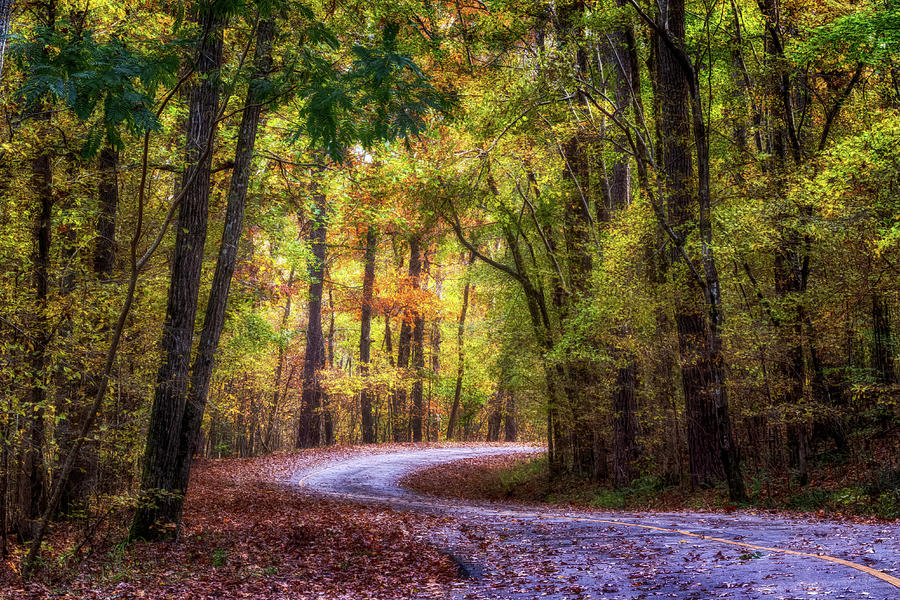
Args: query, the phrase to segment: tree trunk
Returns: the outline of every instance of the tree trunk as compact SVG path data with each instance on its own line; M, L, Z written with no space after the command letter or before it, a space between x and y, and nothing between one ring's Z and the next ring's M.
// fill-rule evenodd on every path
M692 127L698 167L698 227L701 244L701 257L705 282L705 296L708 324L708 360L711 372L709 391L714 412L717 449L728 487L730 500L740 502L747 499L740 464L739 450L734 437L729 408L723 351L724 312L717 263L714 255L711 208L710 163L708 135L698 75L690 60L683 55L682 62L688 67L686 75L690 82Z
M515 394L511 391L507 389L505 396L505 402L503 414L504 420L504 441L509 442L513 442L517 441L518 435L518 424L516 411Z
M708 390L712 375L707 341L708 327L697 289L689 278L687 267L674 247L669 256L669 271L674 283L674 305L688 433L689 466L692 485L710 485L721 478L724 474L717 449L714 408ZM659 117L664 185L669 223L682 240L689 235L695 212L694 174L691 145L691 126L689 100L689 83L675 51L661 37L657 36L657 68ZM663 3L665 13L661 15L669 34L678 43L685 37L684 0L669 0Z
M391 316L389 311L385 311L385 324L384 339L385 353L392 368L396 366L393 354L391 323ZM387 404L388 414L388 418L385 427L385 435L383 439L393 441L394 425L395 420L394 415L394 401L396 391L392 391L389 396Z
M377 232L374 226L370 225L367 230L366 237L366 246L364 260L364 273L362 299L359 352L360 359L359 368L359 375L364 378L368 377L370 358L372 310L377 242ZM376 442L372 411L373 392L364 385L360 395L361 419L362 439L363 443L372 443Z
M304 364L301 409L296 446L300 448L311 448L319 446L322 440L321 422L323 417L324 395L320 380L320 370L324 368L326 363L325 347L322 326L322 299L326 252L326 200L324 194L318 192L314 197L315 204L313 221L310 229L309 240L313 256L309 264L310 285L309 290L309 319Z
M281 321L277 362L276 366L272 405L270 410L264 437L264 444L268 450L272 451L272 437L275 420L282 397L282 382L287 346L287 340L283 337L287 330L289 320L292 310L292 291L295 273L293 267L289 274L287 285L288 293ZM293 365L285 382L283 395L286 397L294 371Z
M48 304L52 213L53 207L52 172L52 158L46 146L32 161L32 175L31 186L39 204L35 216L33 231L35 250L33 258L33 275L35 298L35 323L30 361L31 373L31 387L24 435L22 440L21 477L19 485L19 504L21 512L18 530L20 539L29 540L34 536L36 520L43 514L46 505L47 487L47 474L44 460L45 430L45 408L47 400L47 348L51 337L48 319ZM49 128L49 112L39 116L40 127Z
M415 372L411 395L411 409L410 420L413 442L421 442L423 438L424 405L423 390L423 382L425 361L424 348L425 320L416 306L413 319L414 326L412 340L412 367ZM421 276L416 284L416 288L424 287L430 271L430 250L425 250Z
M115 239L118 202L118 186L117 175L118 151L108 146L101 150L99 158L100 181L98 190L99 204L99 216L97 224L94 260L94 271L100 280L108 280L112 275L115 259L116 243Z
M0 84L3 80L3 71L5 55L7 44L13 5L15 0L0 0Z
M412 368L415 372L411 395L411 413L410 417L412 436L412 441L420 443L423 439L423 427L424 407L423 396L424 354L424 335L425 323L423 317L417 313L414 319L414 325L412 339Z
M89 371L88 365L81 361L71 344L72 322L68 321L58 326L55 345L58 351L71 356L67 361L57 361L54 367L53 383L55 400L54 441L58 449L53 479L59 480L58 475L70 450L74 447L86 407L87 378L83 374ZM67 479L57 509L57 514L63 515L82 505L90 493L90 487L97 474L97 459L94 444L83 445L70 475ZM74 268L78 251L74 227L68 227L60 234L62 259L58 281L58 291L60 299L66 298L75 288L76 269ZM67 169L71 181L76 178L74 163L70 159ZM71 371L80 372L82 376L74 377ZM67 362L72 371L64 368ZM63 205L60 209L65 210L70 206ZM99 279L104 276L100 273L96 273Z
M685 30L685 0L670 0L662 5L661 24L643 16L654 27L657 53L657 90L659 97L661 149L668 209L668 229L677 239L673 244L670 267L675 287L675 307L686 409L691 480L694 485L711 485L724 474L732 500L743 500L745 493L729 415L722 351L722 328L724 323L720 284L712 246L711 203L709 172L709 151L705 117L697 72L684 48ZM683 243L690 230L694 190L691 139L697 156L697 228L700 235L702 276L698 271L695 258L686 254ZM701 289L704 307L696 301L698 295L688 293L692 283Z
M335 312L333 298L333 285L329 284L328 292L329 322L328 332L326 338L326 364L329 369L334 367ZM334 432L334 415L327 398L323 392L322 399L322 437L325 446L333 445L335 441Z
M411 307L406 307L403 314L403 318L398 339L398 352L397 367L404 370L409 368L411 348L412 334L416 313L415 309ZM404 383L393 394L393 407L392 438L394 442L408 441L405 419L407 391ZM410 257L407 286L418 288L422 263L421 259L420 242L419 236L414 236L409 239L410 251Z
M890 319L890 314L881 294L873 291L872 298L873 342L872 359L872 367L879 385L893 385L896 381L894 362L894 345Z
M2 428L2 440L0 440L0 557L8 557L8 512L9 470L9 442L12 430L12 396L10 395L7 400Z
M432 378L429 382L428 397L426 412L426 441L436 441L439 437L439 421L433 417L433 394L434 382L439 381L440 373L440 350L442 338L441 334L442 320L439 315L436 315L430 326L431 334L430 339L431 355L430 366ZM435 294L439 301L443 299L442 289L443 281L443 274L439 268L435 275Z
M490 396L487 407L488 415L487 421L488 427L486 438L486 442L497 442L500 438L500 432L503 415L503 399L505 392L501 390L497 390Z
M263 99L261 89L271 67L271 47L275 27L273 19L260 19L257 28L254 73L248 88L236 146L233 170L228 193L224 228L200 338L191 374L190 388L181 423L177 461L176 489L187 491L193 457L197 451L216 352L223 327L232 277L237 263L237 252L243 225L244 211ZM180 507L176 523L180 524Z
M775 295L785 304L787 317L776 322L779 345L785 352L778 356L776 366L785 386L779 402L785 407L787 444L789 451L789 463L796 472L798 481L804 486L808 481L808 419L801 408L808 378L803 346L802 294L805 290L805 285L799 235L790 223L791 214L781 214L778 218L779 243L774 256L774 279ZM788 183L787 164L787 151L789 147L794 161L799 164L801 155L794 117L790 78L784 67L779 0L765 0L759 4L766 21L765 53L775 68L769 92L774 114L768 134L773 159L770 168L774 182L773 188L779 202L788 202L785 198Z
M613 481L616 486L621 487L630 483L632 476L632 465L636 452L637 423L635 414L636 396L635 392L636 382L636 367L632 356L626 354L624 358L625 364L617 368L616 373L613 401L613 462L614 466Z
M458 321L457 334L458 356L457 373L454 397L449 416L446 434L446 439L451 440L455 438L457 424L460 406L465 364L465 350L464 345L466 317L469 305L471 289L471 284L467 276L463 291L462 305ZM475 257L474 253L470 253L468 267L473 264Z
M189 370L207 224L211 177L211 151L219 104L218 72L221 66L224 22L221 14L195 6L194 10L201 34L198 44L195 69L198 80L190 94L186 144L187 153L182 196L176 228L177 233L162 341L163 358L157 374L141 480L142 502L135 515L130 534L130 539L161 539L176 536L186 488L178 482L184 472L178 458L181 454L182 421L189 389Z

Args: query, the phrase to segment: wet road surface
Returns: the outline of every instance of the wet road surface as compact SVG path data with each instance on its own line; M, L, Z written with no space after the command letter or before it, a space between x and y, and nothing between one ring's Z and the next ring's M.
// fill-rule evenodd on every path
M848 522L779 517L745 511L726 514L696 512L650 513L568 510L516 504L463 502L433 498L400 487L397 482L406 474L446 461L513 452L535 452L530 446L494 447L436 448L357 457L297 475L295 482L312 492L355 502L444 515L444 525L430 532L427 542L455 557L467 577L454 584L447 597L462 599L630 599L671 598L704 600L713 598L793 600L815 598L866 600L900 600L900 524L856 524ZM765 547L831 557L882 573L896 582L880 580L875 573L813 557L731 545L708 537Z

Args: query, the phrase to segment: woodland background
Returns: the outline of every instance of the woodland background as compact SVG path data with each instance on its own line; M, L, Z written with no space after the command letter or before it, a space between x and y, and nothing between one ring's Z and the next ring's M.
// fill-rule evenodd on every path
M111 3L1 0L3 125L0 134L0 531L3 545L42 538L49 522L72 520L86 524L113 507L135 512L130 537L163 538L177 534L192 457L245 457L319 445L442 440L545 440L549 477L582 479L613 488L725 487L733 501L761 501L787 485L804 506L855 506L893 518L900 516L900 399L896 366L900 229L900 5L896 1L716 0L513 2L498 0L297 2L288 0Z

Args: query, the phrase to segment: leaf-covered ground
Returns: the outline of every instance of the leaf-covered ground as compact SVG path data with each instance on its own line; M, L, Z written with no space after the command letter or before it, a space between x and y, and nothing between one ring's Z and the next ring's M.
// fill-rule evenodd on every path
M408 474L400 480L401 485L418 492L434 496L470 500L507 500L540 501L546 499L548 487L542 473L535 469L533 475L531 466L543 456L543 451L532 454L515 454L484 456L455 460L443 463Z
M719 511L729 512L738 508L730 502L725 487L690 490L678 485L668 485L650 478L639 478L629 488L611 489L573 478L564 478L549 482L544 454L530 454L487 456L445 462L406 476L400 481L403 486L424 494L466 500L483 500L546 504L620 510L659 511L688 510ZM857 483L853 478L865 481L871 476L861 464L820 470L808 486L799 486L786 479L773 480L763 489L751 489L750 507L773 513L784 513L864 522L875 521L896 521L897 511L891 509L898 500L883 501L891 494L897 495L897 490L873 496L865 483Z
M105 525L110 531L94 533L94 539L80 550L81 560L73 561L71 552L84 541L84 527L59 527L50 540L51 552L45 552L47 563L40 578L24 587L14 572L23 548L13 548L15 554L4 562L0 578L0 599L9 600L48 598L121 599L139 598L154 599L378 599L440 596L449 581L459 575L455 562L417 539L438 517L331 502L306 494L290 483L291 476L324 462L366 452L382 452L398 448L394 445L375 449L348 448L277 455L260 459L202 461L197 463L186 502L183 534L178 542L159 544L139 543L129 547L119 543L128 514L118 522Z

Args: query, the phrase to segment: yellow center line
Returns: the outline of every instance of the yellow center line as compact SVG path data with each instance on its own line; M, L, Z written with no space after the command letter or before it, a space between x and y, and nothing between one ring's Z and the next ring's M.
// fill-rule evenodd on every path
M763 546L695 533L680 529L673 529L631 522L541 513L509 511L478 507L471 507L448 504L414 501L409 504L436 508L464 510L470 512L488 512L499 516L536 518L541 519L560 519L581 522L587 522L639 528L680 535L739 547L817 559L849 567L877 578L895 587L900 589L900 579L870 567L847 560L823 554L816 554L774 547ZM341 498L384 502L386 498L351 494L336 494ZM308 479L330 468L326 467L306 475L297 482L302 487Z

